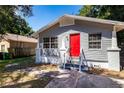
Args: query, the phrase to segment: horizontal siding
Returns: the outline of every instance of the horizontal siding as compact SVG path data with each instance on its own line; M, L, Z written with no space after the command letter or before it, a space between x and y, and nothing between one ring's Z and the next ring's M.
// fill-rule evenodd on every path
M111 32L109 31L104 30L106 29L95 28L91 27L93 28L88 28L84 27L83 29L85 30L81 31L81 48L83 48L86 58L86 59L91 60L91 59L94 60L100 60L107 61L107 48L111 46ZM97 50L92 50L88 48L88 34L91 33L96 33L97 32L101 32L102 34L102 39L101 43L102 41L101 49Z
M40 34L40 42L42 42L42 38L44 37L57 36L59 40L58 39L59 43L59 48L61 48L62 44L61 46L62 39L63 39L67 36L69 36L69 34L74 33L80 33L80 40L81 48L83 48L85 55L87 60L95 60L104 61L108 61L107 58L107 48L111 46L111 40L112 34L110 30L98 27L88 26L73 25L71 26L59 27L54 29L54 30L43 32L45 33ZM102 48L99 50L92 50L88 49L88 34L90 33L94 33L96 32L101 32L102 34ZM69 47L69 42L70 41L66 42L66 46Z

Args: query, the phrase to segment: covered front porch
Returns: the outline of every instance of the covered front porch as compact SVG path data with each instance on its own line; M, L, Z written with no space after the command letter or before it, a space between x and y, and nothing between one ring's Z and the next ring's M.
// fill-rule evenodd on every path
M71 36L75 35L79 35L76 33L77 34L72 33L74 34L65 35L67 36L63 37L62 41L60 43L59 40L57 41L59 45L61 43L61 47L57 48L44 48L44 44L39 42L38 42L36 50L36 63L45 63L58 64L59 66L59 67L72 69L72 68L74 69L78 69L80 71L86 67L87 67L87 70L89 66L90 68L90 65L89 65L85 56L85 54L83 50L82 46L80 46L80 42L80 38L77 38L77 40L79 41L76 41L77 43L73 42L69 42L72 40L74 41L75 41L76 37L71 39L71 37L69 36L73 35ZM107 62L108 68L108 69L113 70L120 71L120 56L119 51L120 53L120 48L118 48L117 41L117 34L116 36L118 29L118 27L117 26L113 26L112 36L111 43L111 47L108 47L107 52L108 64ZM77 45L78 43L79 45L79 46L73 46L73 45ZM73 48L74 47L74 50L70 50ZM81 36L76 36L79 37ZM68 44L70 45L67 45Z
M60 46L61 44L61 47L57 47L51 48L52 45L51 44L49 48L44 48L45 44L45 42L43 43L38 44L40 43L38 43L36 51L36 63L45 63L58 64L59 66L60 67L66 69L75 69L79 70L79 71L88 69L88 66L87 61L84 54L83 49L80 48L80 33L72 33L65 36L66 37L61 38L61 39L60 43L59 40L54 40L58 42L57 45Z

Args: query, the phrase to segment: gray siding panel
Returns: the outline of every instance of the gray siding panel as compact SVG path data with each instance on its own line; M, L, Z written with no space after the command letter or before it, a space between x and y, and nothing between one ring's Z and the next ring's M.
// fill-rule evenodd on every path
M80 40L81 48L83 48L86 58L86 59L90 60L94 60L107 61L108 57L107 59L107 48L110 47L111 47L111 41L112 33L109 29L105 29L98 27L82 26L76 25L74 25L70 26L60 27L53 30L44 32L41 34L40 35L40 42L42 42L42 38L45 37L47 37L58 36L59 42L59 49L61 46L62 39L72 33L80 33ZM98 50L92 50L87 47L89 47L88 44L88 34L91 33L95 33L97 32L101 32L102 34L102 48ZM68 41L66 45L69 45L69 43Z
M101 60L106 61L107 61L107 48L111 46L111 31L106 31L105 29L95 28L88 28L82 32L81 33L81 46L83 49L87 59ZM102 34L102 39L101 43L102 41L101 49L97 50L93 50L88 48L88 33L96 33L97 32L101 32Z

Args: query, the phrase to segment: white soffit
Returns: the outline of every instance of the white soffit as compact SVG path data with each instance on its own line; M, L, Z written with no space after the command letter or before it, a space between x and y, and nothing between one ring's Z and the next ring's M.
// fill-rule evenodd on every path
M59 21L60 27L72 25L76 24L74 22L74 19L69 17L62 17Z

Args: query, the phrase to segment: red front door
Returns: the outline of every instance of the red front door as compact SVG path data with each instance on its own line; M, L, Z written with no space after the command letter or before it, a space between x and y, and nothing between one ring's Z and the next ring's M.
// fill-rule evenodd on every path
M70 56L79 56L80 54L80 34L71 34L70 37Z

